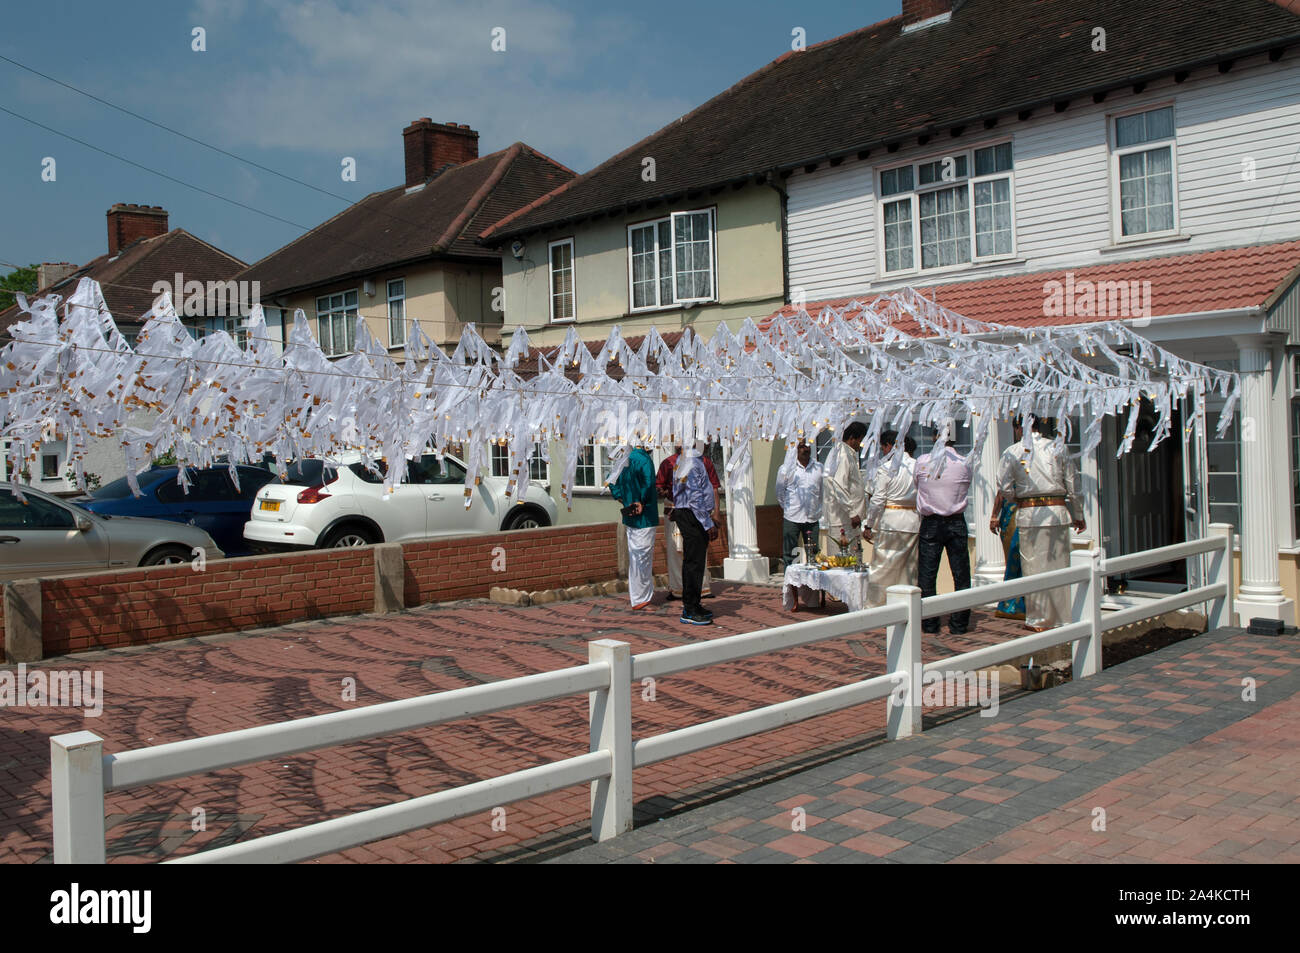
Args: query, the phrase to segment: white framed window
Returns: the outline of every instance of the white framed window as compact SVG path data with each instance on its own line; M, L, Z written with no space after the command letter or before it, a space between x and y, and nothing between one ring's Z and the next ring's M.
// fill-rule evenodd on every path
M1112 201L1115 241L1177 233L1175 124L1172 104L1162 107L1113 117L1111 122L1112 162Z
M605 445L588 443L579 450L574 482L575 489L590 489L599 490L604 489L609 471L609 450Z
M355 346L355 324L358 314L358 292L355 290L317 298L318 338L321 347L326 356L340 356L351 352Z
M505 445L493 443L490 448L490 463L492 475L496 477L510 477L509 447ZM542 455L542 449L540 443L534 443L529 462L529 479L536 482L545 482L549 480L548 466Z
M247 347L248 335L248 331L246 321L241 316L229 316L224 318L224 330L232 337L238 347L243 348Z
M42 480L54 480L59 479L59 457L57 453L45 453L41 455L42 469Z
M1008 141L880 170L878 177L878 229L882 237L879 267L882 274L889 275L948 268L1011 257L1015 252L1013 194L1013 148Z
M1207 473L1205 479L1209 523L1226 523L1232 525L1237 534L1242 533L1241 506L1241 412L1235 413L1227 431L1222 438L1217 435L1218 418L1225 404L1224 398L1216 393L1205 398ZM1204 364L1222 370L1237 371L1240 363L1235 359L1205 359Z
M714 209L673 212L669 217L628 226L629 278L630 311L645 310L689 303L716 300Z
M574 280L574 245L572 237L558 241L549 243L550 273L550 302L552 322L564 322L576 320L576 296Z
M387 295L389 346L395 347L403 346L406 342L405 287L404 277L387 281Z

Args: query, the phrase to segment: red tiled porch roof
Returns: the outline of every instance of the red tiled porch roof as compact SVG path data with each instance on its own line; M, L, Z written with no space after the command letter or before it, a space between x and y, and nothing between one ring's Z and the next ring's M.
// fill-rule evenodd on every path
M1068 270L1077 289L1081 281L1150 282L1150 316L1189 314L1262 306L1279 290L1300 276L1300 241L1279 243L1107 263ZM972 320L1026 327L1087 323L1108 319L1111 315L1083 314L1050 315L1046 313L1047 282L1067 283L1067 270L1049 270L1005 277L932 285L913 285L918 293L942 306ZM842 308L855 300L867 305L878 295L873 291L854 296L807 303L807 309L813 316L826 307ZM789 304L762 321L764 330L776 314L793 314L797 309ZM906 333L914 333L918 328L899 325Z

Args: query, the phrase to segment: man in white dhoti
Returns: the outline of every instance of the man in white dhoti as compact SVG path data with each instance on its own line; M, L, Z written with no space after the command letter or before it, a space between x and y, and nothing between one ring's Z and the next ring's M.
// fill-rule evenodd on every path
M866 508L866 496L859 463L861 444L867 432L866 424L855 420L844 429L841 441L833 446L823 469L822 516L828 538L822 552L837 554L841 548L831 541L845 540L844 554L860 555L860 529Z
M659 520L658 503L655 481L655 468L651 456L644 448L635 447L630 452L626 462L619 471L616 480L610 487L613 497L623 505L622 520L626 528L629 569L629 595L633 609L646 609L651 607L654 588L653 569L653 557L655 536Z
M1033 419L1030 443L1016 443L1002 454L998 465L997 486L1004 499L1015 500L1020 553L1024 577L1068 567L1070 559L1070 528L1083 532L1085 527L1077 466L1064 447L1055 444L1055 420ZM1070 586L1025 594L1026 610L1025 625L1034 631L1043 631L1061 624L1070 618Z
M873 544L873 554L869 570L867 607L885 605L886 591L892 585L916 585L918 576L918 537L921 522L916 509L915 441L905 436L900 458L889 457L897 442L897 432L890 430L881 434L880 449L884 458L875 472L865 518L865 538Z

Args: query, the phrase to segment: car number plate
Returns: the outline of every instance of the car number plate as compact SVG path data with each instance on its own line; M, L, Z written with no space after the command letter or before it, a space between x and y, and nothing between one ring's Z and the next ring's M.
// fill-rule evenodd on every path
M266 511L278 511L281 505L281 501L264 500L260 502L260 509Z

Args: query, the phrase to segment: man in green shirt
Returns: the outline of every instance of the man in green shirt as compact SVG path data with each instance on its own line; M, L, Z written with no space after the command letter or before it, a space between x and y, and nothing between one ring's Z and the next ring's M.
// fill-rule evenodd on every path
M633 609L644 609L650 607L654 591L653 562L655 535L659 520L655 466L649 453L643 447L634 447L630 452L626 463L611 486L611 495L623 505L623 522L626 527L629 562L629 593Z

